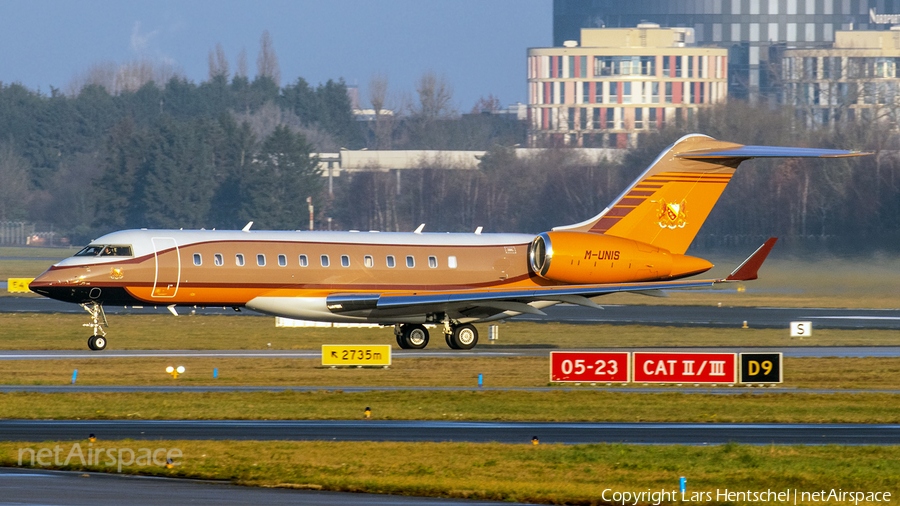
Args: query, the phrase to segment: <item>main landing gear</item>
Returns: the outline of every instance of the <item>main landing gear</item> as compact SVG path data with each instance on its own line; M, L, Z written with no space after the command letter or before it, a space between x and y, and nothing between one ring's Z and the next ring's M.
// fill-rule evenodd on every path
M83 326L92 328L93 334L88 340L88 347L94 351L100 351L106 348L107 343L106 334L102 327L108 325L105 313L101 305L96 302L86 303L81 305L91 316L91 323L82 324Z
M448 318L443 321L443 331L447 345L452 349L465 350L474 348L478 341L478 331L472 324L453 324ZM426 347L429 341L429 331L421 324L395 324L394 328L398 346L403 349L422 349Z

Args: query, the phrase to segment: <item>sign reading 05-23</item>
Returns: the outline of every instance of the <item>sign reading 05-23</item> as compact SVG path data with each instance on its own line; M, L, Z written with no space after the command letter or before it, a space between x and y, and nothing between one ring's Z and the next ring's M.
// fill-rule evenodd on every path
M550 353L551 363L551 373L550 382L627 382L629 378L629 354L625 352L560 352L554 351Z

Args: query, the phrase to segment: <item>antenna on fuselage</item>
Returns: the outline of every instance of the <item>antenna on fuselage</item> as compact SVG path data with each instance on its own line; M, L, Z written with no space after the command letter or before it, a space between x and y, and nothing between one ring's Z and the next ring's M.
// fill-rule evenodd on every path
M414 232L416 234L421 234L424 228L425 224L426 223L421 223Z
M253 225L253 221L249 221L242 230L244 232L249 232L252 225Z

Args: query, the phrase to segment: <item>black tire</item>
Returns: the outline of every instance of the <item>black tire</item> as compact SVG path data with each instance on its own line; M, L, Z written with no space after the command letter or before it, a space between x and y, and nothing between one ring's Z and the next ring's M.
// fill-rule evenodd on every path
M397 345L402 349L406 349L406 347L404 339L402 333L400 334L395 334Z
M422 349L427 346L429 339L429 334L427 329L423 325L415 324L413 325L404 325L402 328L402 339L406 349Z
M455 349L466 350L474 348L477 344L478 340L478 333L476 328L473 325L467 324L457 326L453 330L453 334L451 338L452 345Z
M445 336L445 340L448 347L452 349L459 349L457 348L456 348L452 337L452 333L450 334L444 334Z
M96 336L90 336L88 340L88 345L89 349L93 351L97 351L97 349L95 346L95 340Z

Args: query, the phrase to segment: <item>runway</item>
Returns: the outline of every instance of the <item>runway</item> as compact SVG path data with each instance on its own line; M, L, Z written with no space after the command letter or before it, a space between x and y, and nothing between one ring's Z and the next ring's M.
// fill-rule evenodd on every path
M510 321L554 322L576 324L608 324L617 325L634 324L658 326L695 326L724 328L741 327L745 320L751 328L788 328L790 321L812 321L815 328L830 328L851 329L860 328L900 330L900 309L853 309L681 306L605 305L603 310L561 304L543 310L548 316L520 315ZM51 313L86 314L80 306L41 297L0 297L0 313ZM108 315L131 314L169 314L165 306L145 306L141 308L110 307L104 307ZM237 313L230 308L207 307L194 309L197 314L240 315L263 316L249 311ZM190 313L191 308L178 308L179 314Z
M335 441L457 442L529 444L535 435L543 443L567 444L616 443L672 445L702 445L735 442L744 444L815 445L827 444L848 445L900 445L900 424L746 424L535 422L472 422L381 420L296 420L282 421L212 420L0 420L0 439L8 441L61 441L84 440L91 433L96 434L99 440L244 440Z
M10 505L99 506L127 504L131 506L158 506L162 504L184 504L218 506L261 504L274 506L307 505L335 506L348 504L390 506L494 505L498 503L489 502L374 494L367 494L274 488L241 487L224 482L147 477L117 474L72 472L34 469L0 468L0 506Z

